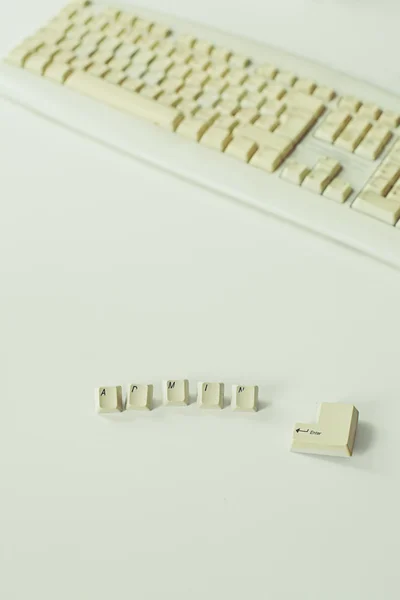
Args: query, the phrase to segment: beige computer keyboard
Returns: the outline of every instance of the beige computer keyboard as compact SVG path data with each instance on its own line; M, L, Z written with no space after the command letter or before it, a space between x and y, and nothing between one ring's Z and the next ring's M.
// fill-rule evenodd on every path
M203 28L143 11L76 1L68 5L41 29L11 50L0 72L0 89L4 95L70 127L201 184L298 223L396 265L400 265L400 231L392 226L400 225L400 100L395 96L284 53ZM82 112L77 122L76 109L69 114L68 107L73 104ZM40 77L42 87L33 89ZM163 130L156 134L154 124ZM195 148L197 143L202 149L199 154Z

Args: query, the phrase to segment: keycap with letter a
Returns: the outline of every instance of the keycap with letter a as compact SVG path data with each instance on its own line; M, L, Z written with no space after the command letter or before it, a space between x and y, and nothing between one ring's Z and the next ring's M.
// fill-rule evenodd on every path
M101 387L96 389L95 394L95 398L97 409L99 413L108 413L121 412L123 409L122 390L122 386L115 386L111 387Z

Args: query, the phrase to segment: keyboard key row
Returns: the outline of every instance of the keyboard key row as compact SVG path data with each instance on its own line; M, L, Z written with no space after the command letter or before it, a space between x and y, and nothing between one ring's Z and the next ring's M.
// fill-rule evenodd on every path
M295 452L350 457L353 453L359 417L358 411L353 405L336 403L323 403L320 408L319 416L316 423L296 423L293 432L291 450ZM122 386L98 388L95 393L98 412L104 414L137 411L148 411L152 410L153 392L153 385L130 384L125 404L123 400ZM202 383L198 383L197 404L199 408L209 410L220 410L224 408L224 385L220 383ZM232 389L232 399L231 406L233 411L246 412L256 412L258 407L258 386L241 386L235 385ZM187 380L170 380L163 383L164 406L187 406L189 402L189 385Z
M122 386L104 387L97 388L95 392L95 399L98 413L116 413L125 411L140 411L153 410L153 385L130 383L125 402L123 398ZM204 409L224 409L224 384L212 382L199 382L197 393L197 405ZM231 407L233 411L252 412L258 411L258 386L233 385L232 390L232 398ZM189 380L168 380L163 383L162 389L163 395L163 405L168 406L187 406L189 402Z
M339 148L349 152L353 152L362 157L371 160L375 160L383 151L392 138L392 134L389 128L379 122L375 124L368 119L360 116L353 117L345 106L329 113L325 119L317 129L314 134L317 139L333 144Z

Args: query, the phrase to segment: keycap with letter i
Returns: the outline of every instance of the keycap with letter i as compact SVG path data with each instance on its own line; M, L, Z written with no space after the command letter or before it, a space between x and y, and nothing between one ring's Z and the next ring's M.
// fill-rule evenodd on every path
M198 385L198 407L206 409L222 409L224 405L224 384L220 383L204 383L200 382Z

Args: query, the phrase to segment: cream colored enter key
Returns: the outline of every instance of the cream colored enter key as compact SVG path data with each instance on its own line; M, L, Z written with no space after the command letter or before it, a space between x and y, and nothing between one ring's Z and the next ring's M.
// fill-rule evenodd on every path
M358 410L352 405L339 403L323 403L320 408L319 417L317 423L297 423L294 428L291 450L295 452L317 454L342 457L347 457L352 456L359 416Z

